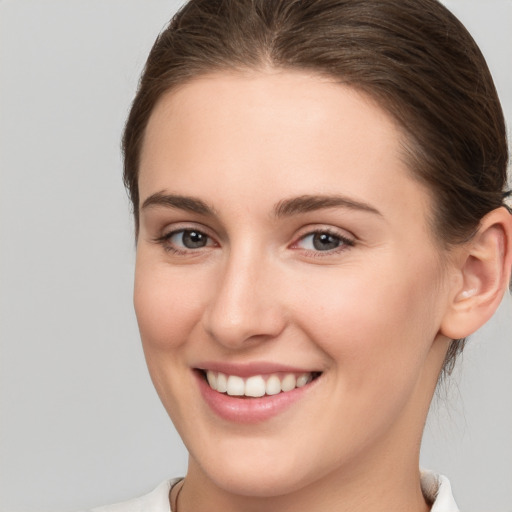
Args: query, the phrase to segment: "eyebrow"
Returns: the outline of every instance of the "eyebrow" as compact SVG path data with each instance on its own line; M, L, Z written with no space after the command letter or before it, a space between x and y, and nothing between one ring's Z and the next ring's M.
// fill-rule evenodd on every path
M274 207L274 215L278 218L291 216L297 214L301 214L323 209L334 208L339 208L339 207L367 212L381 216L381 212L369 204L339 195L304 195L284 200L277 203ZM216 216L216 210L201 199L188 196L169 194L162 192L157 192L148 197L142 204L141 210L160 206L188 211L202 215L211 216Z
M184 210L202 215L211 216L215 215L215 210L205 202L199 199L187 196L168 194L161 192L157 192L147 198L142 205L141 210L159 206Z
M381 212L369 204L339 195L304 195L298 197L287 199L279 202L274 209L274 213L277 218L290 216L296 214L305 213L322 209L334 208L339 207L367 212L381 216Z

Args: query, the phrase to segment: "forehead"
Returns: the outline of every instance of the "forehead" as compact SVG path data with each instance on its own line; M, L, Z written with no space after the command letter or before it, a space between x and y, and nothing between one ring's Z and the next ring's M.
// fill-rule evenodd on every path
M403 133L394 120L369 97L353 89L320 76L300 72L274 71L273 72L223 73L202 77L164 95L155 108L148 123L142 152L139 183L142 201L150 194L171 188L172 192L190 194L190 187L194 187L200 194L215 191L219 201L238 201L243 204L257 194L275 202L286 196L316 193L340 193L375 204L398 215L408 212L413 216L419 211L423 220L429 204L425 189L411 175L402 152Z

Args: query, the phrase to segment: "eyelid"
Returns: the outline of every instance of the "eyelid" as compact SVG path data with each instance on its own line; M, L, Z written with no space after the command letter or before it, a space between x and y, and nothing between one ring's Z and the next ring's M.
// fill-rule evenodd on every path
M346 250L356 245L357 239L354 235L346 230L332 226L320 225L317 224L305 226L299 230L293 241L288 247L292 249L298 250L318 256L326 256L335 254ZM179 254L186 254L197 253L205 249L220 246L216 236L211 234L211 229L199 223L191 222L177 222L177 223L166 226L161 230L162 234L152 238L151 242L161 245L165 250ZM209 243L203 247L194 248L180 247L175 247L170 243L170 239L176 234L185 231L196 231L207 237ZM300 242L307 238L316 234L327 234L340 240L340 246L334 248L325 250L303 248L299 246Z
M150 240L154 243L162 246L166 251L178 254L186 254L197 253L201 251L201 249L206 249L220 246L216 239L211 233L211 230L205 226L197 223L188 223L184 222L170 225L167 226L161 230L162 234L154 237ZM187 231L196 231L207 237L207 239L214 243L208 243L206 246L193 249L184 247L173 247L170 240L173 236L181 232L185 232Z
M212 238L216 238L216 236L212 233L212 229L206 225L202 224L201 222L191 221L178 221L167 223L157 230L162 234L155 237L156 238L162 238L167 237L172 234L180 231L184 231L195 230L205 234Z
M301 230L301 233L296 237L294 242L290 246L291 249L301 250L312 253L316 256L328 256L345 250L356 245L357 240L355 236L345 230L343 230L330 226L322 226L319 225L315 226L309 226ZM299 243L310 236L314 236L316 234L327 234L339 239L341 242L340 246L333 249L324 251L312 249L305 249L298 246Z

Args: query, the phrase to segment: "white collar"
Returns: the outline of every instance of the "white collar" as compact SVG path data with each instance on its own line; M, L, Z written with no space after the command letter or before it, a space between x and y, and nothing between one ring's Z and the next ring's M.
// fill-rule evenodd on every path
M421 470L421 486L423 494L433 504L430 512L460 512L454 500L449 480L444 475L439 475L429 470Z

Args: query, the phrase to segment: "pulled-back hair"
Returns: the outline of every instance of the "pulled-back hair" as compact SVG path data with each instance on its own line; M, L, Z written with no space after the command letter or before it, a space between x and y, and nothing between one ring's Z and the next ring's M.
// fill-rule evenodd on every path
M262 69L302 70L326 76L369 95L398 122L406 136L404 147L412 175L428 187L433 200L432 228L443 245L448 246L470 240L486 213L503 205L506 196L508 152L504 117L493 81L484 58L474 40L458 19L436 0L190 0L173 18L168 26L158 37L149 55L126 125L123 140L124 162L124 180L132 202L136 228L139 222L138 172L141 149L148 120L159 99L171 89L206 74L227 70ZM465 340L453 340L444 367L449 372Z

